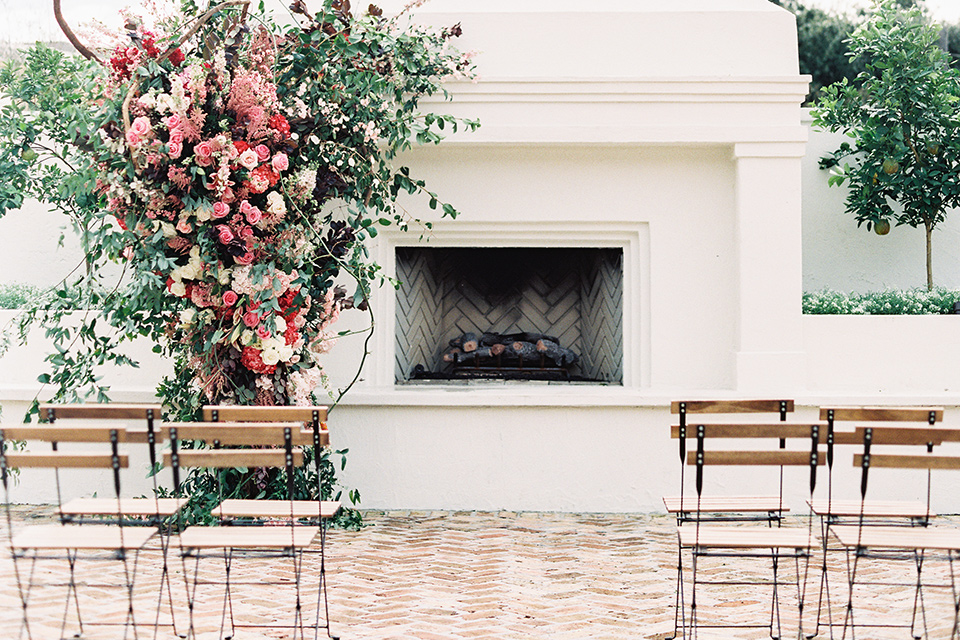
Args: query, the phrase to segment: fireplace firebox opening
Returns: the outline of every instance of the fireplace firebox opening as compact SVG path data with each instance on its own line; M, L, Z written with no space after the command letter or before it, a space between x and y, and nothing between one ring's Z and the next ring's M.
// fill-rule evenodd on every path
M623 384L623 250L619 248L521 248L397 247L396 271L399 282L396 310L396 383L414 383L426 380L459 380L492 379Z

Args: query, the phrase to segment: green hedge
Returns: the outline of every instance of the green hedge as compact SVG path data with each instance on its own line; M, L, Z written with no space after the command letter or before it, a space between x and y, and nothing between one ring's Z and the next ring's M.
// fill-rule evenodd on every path
M804 292L803 297L803 314L861 314L884 315L913 315L952 314L955 303L960 302L960 291L937 288L932 291L919 288L904 290L891 290L863 293L844 293L826 289L816 292Z
M37 295L41 292L41 288L33 285L14 283L4 284L0 282L0 309L18 309L24 306L29 300Z

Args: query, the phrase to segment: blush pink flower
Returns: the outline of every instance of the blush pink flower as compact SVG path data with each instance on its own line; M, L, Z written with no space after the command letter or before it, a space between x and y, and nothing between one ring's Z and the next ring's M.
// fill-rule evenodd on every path
M271 153L268 147L263 144L259 144L254 149L257 154L259 162L264 162L270 158Z
M181 123L180 117L176 114L172 114L165 119L164 122L167 127L171 132L177 129Z
M133 131L142 137L148 135L152 129L149 119L145 116L140 116L133 120L130 130Z
M192 227L190 223L184 219L180 219L177 223L176 227L177 231L184 234L188 234L192 232Z
M247 221L250 225L254 225L262 219L262 213L259 208L255 207L250 207L245 216Z
M182 132L179 130L175 130L170 132L169 139L170 142L175 142L182 143L184 138Z
M227 186L229 187L224 188L223 192L221 196L222 201L229 204L235 201L235 195L231 187Z
M217 228L218 236L218 240L223 244L228 244L233 241L235 237L232 231L228 226L224 225L218 225Z
M289 166L289 162L288 158L286 154L281 152L273 156L271 164L274 171L279 172L285 171Z
M171 140L168 143L168 153L169 157L174 159L179 158L182 153L183 147L181 142Z
M260 321L259 315L254 311L248 311L243 315L242 320L245 326L252 328L256 327Z
M223 294L222 299L224 306L233 306L238 300L239 296L232 290L228 290Z
M248 251L241 256L235 258L235 262L242 265L248 265L253 262L254 256L252 252Z
M194 153L199 157L203 157L208 158L212 157L213 149L210 143L206 141L197 144L194 148Z
M230 207L227 203L220 201L213 204L213 217L219 219L223 218L229 215L230 211Z
M239 155L238 161L242 166L249 170L255 169L259 162L259 155L252 149L248 149Z
M141 137L135 131L131 129L126 132L126 139L129 146L135 148L140 146L141 142Z

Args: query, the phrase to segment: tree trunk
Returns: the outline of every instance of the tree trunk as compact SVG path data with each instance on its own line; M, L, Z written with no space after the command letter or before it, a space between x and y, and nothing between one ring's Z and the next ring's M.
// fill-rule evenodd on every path
M933 225L929 222L925 222L926 246L926 264L927 286L927 291L932 291L933 287L932 260L932 237Z

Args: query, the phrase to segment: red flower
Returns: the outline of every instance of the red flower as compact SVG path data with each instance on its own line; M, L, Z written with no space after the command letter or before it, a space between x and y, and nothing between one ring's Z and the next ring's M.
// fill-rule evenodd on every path
M269 119L268 123L269 127L277 132L281 135L282 139L286 139L290 137L290 127L288 122L282 114L276 114Z
M241 364L250 370L256 373L270 374L274 373L276 369L276 365L267 365L263 363L261 350L251 347L244 347L241 353Z
M283 334L286 345L293 345L297 340L300 336L298 331L292 322L289 321Z
M185 61L185 57L180 48L177 48L172 51L168 57L170 61L174 66L178 67Z
M249 145L247 142L240 140L242 141L233 141L233 146L237 149L238 155L249 149Z

